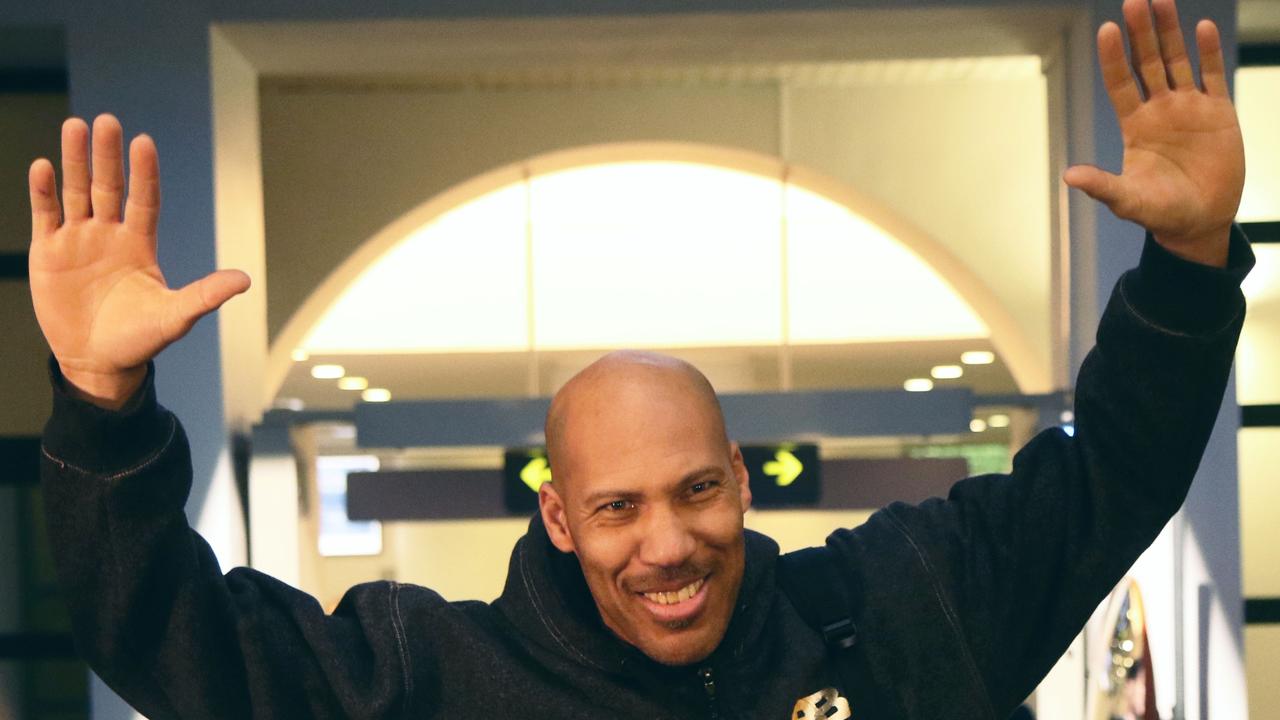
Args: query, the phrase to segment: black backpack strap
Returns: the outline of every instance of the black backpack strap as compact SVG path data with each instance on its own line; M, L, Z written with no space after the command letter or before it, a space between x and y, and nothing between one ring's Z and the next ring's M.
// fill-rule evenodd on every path
M783 555L779 558L778 569L779 584L807 624L820 632L829 650L838 653L852 649L858 640L858 631L853 619L860 611L861 607L856 607L843 579L837 576L828 548L811 547Z
M836 566L830 550L824 547L812 547L779 556L777 571L778 583L804 621L822 636L837 677L858 719L883 717L880 700L864 655L859 646L861 640L855 619L862 615L862 595L851 588Z

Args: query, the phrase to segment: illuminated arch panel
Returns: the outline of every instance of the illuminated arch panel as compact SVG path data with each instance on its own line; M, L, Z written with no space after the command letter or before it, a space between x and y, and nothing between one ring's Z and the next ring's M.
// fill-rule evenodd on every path
M550 154L492 172L440 195L389 225L331 274L288 323L270 352L268 397L273 396L288 369L290 351L298 346L315 353L512 351L629 346L675 347L845 343L884 340L990 338L1024 391L1045 380L1009 316L984 286L943 248L877 204L826 178L754 153L693 145L648 143L600 146Z

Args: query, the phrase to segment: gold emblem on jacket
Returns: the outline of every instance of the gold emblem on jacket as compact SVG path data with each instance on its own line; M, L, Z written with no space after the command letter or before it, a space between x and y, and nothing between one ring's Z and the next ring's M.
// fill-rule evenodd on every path
M853 717L848 702L835 688L826 688L797 701L794 707L792 716L793 720L848 720Z

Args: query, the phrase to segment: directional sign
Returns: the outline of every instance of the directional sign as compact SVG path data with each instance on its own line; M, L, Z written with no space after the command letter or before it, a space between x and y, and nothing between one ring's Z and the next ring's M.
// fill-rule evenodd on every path
M551 472L545 450L541 448L510 449L504 453L504 486L503 491L504 503L508 511L517 514L530 514L538 509L538 491L542 484L551 480Z
M821 498L821 479L820 464L816 444L783 444L770 446L750 445L741 448L750 479L754 507L813 506L818 504Z

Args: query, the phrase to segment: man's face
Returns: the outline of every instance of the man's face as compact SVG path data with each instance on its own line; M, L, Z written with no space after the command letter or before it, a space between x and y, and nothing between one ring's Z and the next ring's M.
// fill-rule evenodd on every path
M605 403L576 403L559 454L553 457L555 482L543 491L543 515L553 541L560 550L575 552L603 620L614 633L658 662L682 666L702 660L716 648L725 633L736 601L744 569L743 513L751 501L746 471L736 444L727 443L718 414L675 387L640 385Z

